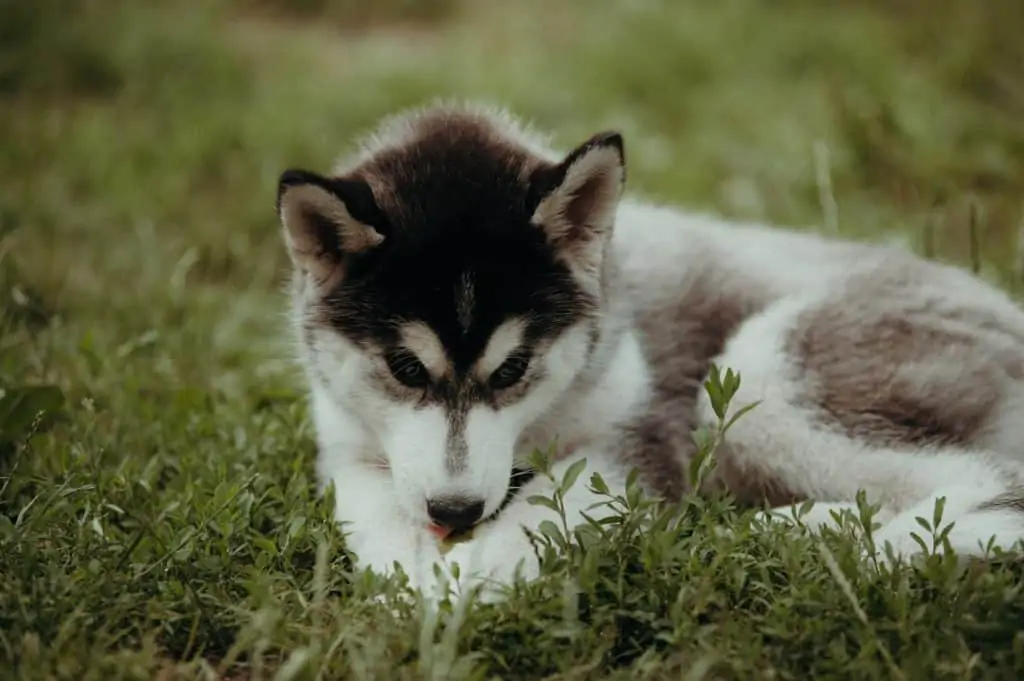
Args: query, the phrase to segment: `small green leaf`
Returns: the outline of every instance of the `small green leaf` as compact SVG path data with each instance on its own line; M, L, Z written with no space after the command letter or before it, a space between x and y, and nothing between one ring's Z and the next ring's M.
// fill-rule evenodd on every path
M594 491L599 494L606 495L610 495L610 490L607 484L603 479L598 472L594 472L591 476L590 481L591 486Z
M713 363L709 369L708 377L704 383L705 390L709 397L713 411L719 419L724 418L725 409L724 390L722 384L719 368Z
M913 540L921 547L922 554L926 556L931 554L931 551L926 544L919 534L915 532L911 532L910 535Z
M948 541L948 536L954 528L955 523L950 523L944 527L937 537L937 544L941 545L945 545Z
M726 399L732 399L739 390L739 386L743 383L739 376L739 372L733 372L731 369L726 372L726 379L725 383L726 393Z
M547 476L550 470L551 458L548 454L536 447L526 458L527 465L539 474Z
M563 476L560 488L563 493L569 490L574 484L586 466L587 460L584 457L569 466Z
M552 520L544 520L538 525L538 529L541 534L546 537L554 544L563 549L567 548L567 541L561 529Z
M722 394L725 401L727 403L734 397L740 386L740 379L738 374L734 372L731 368L727 368L725 378L722 384L723 389Z
M306 518L300 515L292 518L289 522L287 533L287 537L291 540L295 539L302 531L306 524Z
M627 491L637 485L639 479L640 471L638 467L633 467L627 475L626 484L625 486Z
M538 505L547 507L556 512L559 512L559 508L556 502L551 498L540 495L532 495L527 498L527 502L532 505Z
M279 552L278 553L277 545L271 540L265 537L259 536L253 537L253 544L260 550L273 556L277 556Z
M940 527L946 502L946 496L941 496L936 499L933 515L933 520L932 527L937 529Z
M723 433L729 429L737 420L761 404L761 401L755 401L737 410L725 424L722 430Z

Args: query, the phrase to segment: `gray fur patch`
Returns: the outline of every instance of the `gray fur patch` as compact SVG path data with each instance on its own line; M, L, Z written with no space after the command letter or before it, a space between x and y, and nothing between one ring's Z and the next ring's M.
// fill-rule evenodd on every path
M910 266L870 272L853 278L835 296L804 312L790 336L788 348L808 386L808 407L820 414L823 424L841 429L850 437L883 446L969 445L980 435L997 407L1006 375L1019 373L1024 365L1024 348L1009 332L979 329L978 310L950 306L944 298L921 295L919 288L921 269Z
M468 408L465 404L450 405L446 413L448 429L445 466L448 471L453 474L459 473L466 468L468 455L468 446L465 433Z

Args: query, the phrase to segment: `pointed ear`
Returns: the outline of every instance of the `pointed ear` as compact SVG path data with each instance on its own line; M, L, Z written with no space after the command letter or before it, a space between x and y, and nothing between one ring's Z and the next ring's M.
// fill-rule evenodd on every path
M345 260L350 256L366 252L380 244L385 238L368 221L379 222L380 211L377 207L370 188L364 181L352 179L331 179L303 170L288 170L281 175L278 186L277 209L289 255L295 268L309 276L317 290L323 291L337 284L342 279Z
M594 136L571 152L558 165L541 168L533 176L533 189L540 196L532 220L546 232L550 241L557 247L578 255L610 234L625 181L624 141L620 133L606 132Z

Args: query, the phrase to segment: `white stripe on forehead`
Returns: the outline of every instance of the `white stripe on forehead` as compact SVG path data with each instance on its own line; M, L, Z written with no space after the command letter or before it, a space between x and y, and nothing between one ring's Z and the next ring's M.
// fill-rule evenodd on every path
M477 361L474 368L479 377L484 380L507 359L510 353L516 349L523 342L525 327L525 321L519 318L514 318L505 321L495 329L488 341L487 345L483 354Z
M412 322L401 325L400 330L401 344L419 359L430 374L436 377L445 375L450 369L450 364L443 346L436 334L425 324L421 322Z
M456 287L455 296L457 318L464 334L467 332L472 322L475 304L475 286L471 271L467 271L463 272Z

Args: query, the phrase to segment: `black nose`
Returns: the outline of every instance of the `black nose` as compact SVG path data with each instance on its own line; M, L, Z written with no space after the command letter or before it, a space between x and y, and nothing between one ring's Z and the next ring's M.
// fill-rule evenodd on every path
M484 509L484 500L462 497L449 496L429 499L427 503L428 514L435 523L451 530L456 533L467 530L481 519Z

